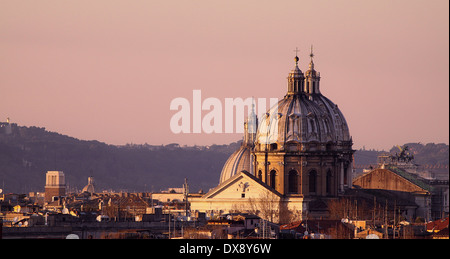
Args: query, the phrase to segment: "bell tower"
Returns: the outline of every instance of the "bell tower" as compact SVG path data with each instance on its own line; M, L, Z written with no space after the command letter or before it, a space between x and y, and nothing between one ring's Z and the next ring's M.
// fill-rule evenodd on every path
M255 112L255 106L253 102L252 104L252 108L251 112L248 116L247 120L244 123L244 138L243 145L253 147L256 139L256 134L258 126L258 120L257 116Z
M46 175L45 196L45 202L51 202L54 198L55 197L65 196L66 195L66 191L65 178L64 173L61 171L48 171Z

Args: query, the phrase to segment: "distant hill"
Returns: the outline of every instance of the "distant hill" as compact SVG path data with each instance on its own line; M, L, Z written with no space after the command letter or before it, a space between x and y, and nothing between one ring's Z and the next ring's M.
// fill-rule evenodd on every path
M50 170L59 170L64 171L66 178L66 184L71 188L82 189L87 183L87 178L93 175L98 190L106 189L136 191L156 191L170 187L181 187L186 176L191 190L208 189L217 185L222 167L229 155L239 147L240 143L232 143L228 145L214 145L207 147L181 147L177 144L171 144L162 146L142 145L132 145L118 146L110 145L96 141L85 141L45 130L45 128L31 127L22 127L12 123L12 134L6 135L0 128L0 189L4 185L5 191L14 192L43 191L45 183L45 173Z
M6 123L0 123L0 188L4 188L6 192L25 193L31 191L43 191L45 183L45 173L50 170L59 170L64 171L66 178L66 184L73 190L81 190L87 183L87 178L92 175L95 179L97 190L107 189L133 191L157 191L171 187L181 187L186 177L192 191L207 191L218 184L221 170L228 157L240 146L240 142L235 142L228 145L222 145L183 147L175 143L167 145L156 146L152 145L135 145L115 146L96 141L86 141L48 131L44 128L19 126L11 123L11 134L7 134ZM414 153L417 163L430 164L448 164L449 146L444 144L429 144L409 143L410 149ZM381 152L373 151L358 150L355 154L355 164L375 164L377 155Z

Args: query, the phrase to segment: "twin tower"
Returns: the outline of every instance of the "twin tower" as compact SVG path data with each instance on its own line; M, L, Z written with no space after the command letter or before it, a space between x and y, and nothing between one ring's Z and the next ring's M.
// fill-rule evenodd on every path
M320 73L315 71L313 59L313 55L312 50L310 55L311 59L308 69L305 74L299 69L298 64L299 59L297 55L295 58L295 67L291 71L288 76L288 90L287 95L301 94L303 93L308 95L313 94L320 94L319 84L320 80Z

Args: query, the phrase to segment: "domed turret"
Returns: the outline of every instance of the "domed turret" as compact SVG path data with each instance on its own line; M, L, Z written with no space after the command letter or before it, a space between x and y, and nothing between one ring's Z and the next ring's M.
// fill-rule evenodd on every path
M311 58L309 65L309 69L305 72L305 87L304 92L309 95L310 100L314 99L314 94L320 94L320 90L319 86L320 80L320 73L315 70L314 68L314 64L313 59L314 55L312 49L312 45L311 48L310 58Z
M295 66L290 72L287 78L288 80L288 95L292 95L299 94L303 91L304 78L305 79L303 72L299 69L298 64L299 59L296 55L295 60Z

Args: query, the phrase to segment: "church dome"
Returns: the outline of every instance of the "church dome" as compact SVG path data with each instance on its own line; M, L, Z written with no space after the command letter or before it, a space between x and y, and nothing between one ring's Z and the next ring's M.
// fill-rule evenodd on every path
M94 193L95 191L94 186L90 184L86 185L82 190L82 192Z
M92 177L88 177L88 184L82 189L82 193L85 192L91 193L91 194L95 192L94 183L94 178Z
M336 104L321 94L319 88L320 78L320 74L314 70L314 64L312 60L309 65L309 69L304 74L298 68L296 59L296 67L288 74L288 91L285 97L274 106L270 108L260 120L256 138L256 145L260 144L258 150L273 149L282 149L288 142L299 143L317 142L326 144L331 143L337 144L344 142L351 142L351 138L346 120ZM276 144L269 148L266 144Z
M350 141L351 139L346 121L343 115L337 106L327 98L322 95L314 96L312 100L306 95L287 95L266 113L261 119L256 138L257 144L268 144L277 143L281 145L292 141L301 143L312 142L320 142L324 143L342 141Z
M234 176L236 174L242 172L240 171L245 171L250 172L251 155L251 151L249 146L242 145L242 146L229 157L224 166L221 173L220 180L219 184Z
M228 159L223 167L220 178L219 184L223 182L237 174L243 171L251 172L251 153L254 146L258 122L258 118L257 117L254 109L254 105L252 105L252 110L244 124L244 136L243 141L239 149L232 154Z
M320 73L315 70L311 52L311 59L308 70L303 73L298 66L299 57L295 57L295 66L289 73L287 79L287 93L280 101L259 118L254 115L249 118L245 125L244 141L240 148L229 157L222 170L220 180L221 184L245 170L262 182L286 197L299 194L309 198L320 197L336 197L352 186L352 177L353 145L346 119L336 104L322 94L320 90Z

